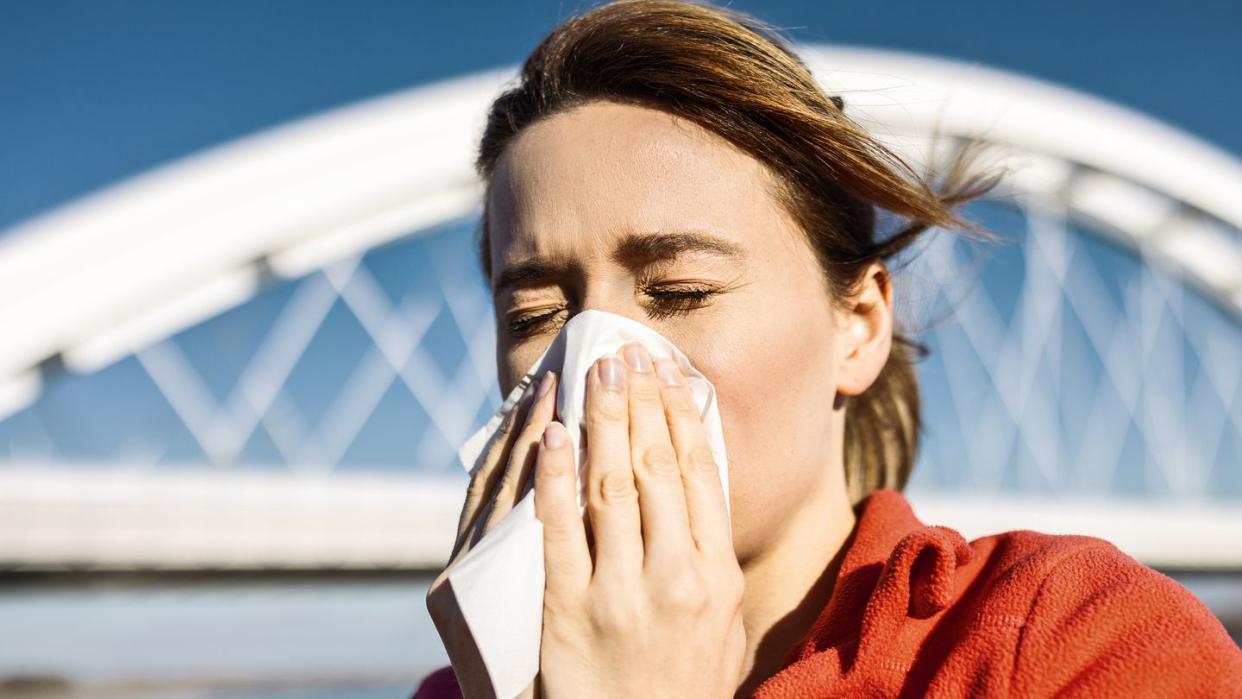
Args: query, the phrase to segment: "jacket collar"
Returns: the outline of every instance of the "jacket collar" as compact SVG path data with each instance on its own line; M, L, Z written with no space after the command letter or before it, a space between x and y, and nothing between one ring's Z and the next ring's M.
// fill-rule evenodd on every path
M856 521L829 601L804 639L792 652L790 660L795 661L857 638L866 638L864 645L879 643L893 634L907 618L925 619L947 608L955 598L955 574L957 567L969 563L972 549L959 533L946 527L926 525L918 519L906 497L899 490L881 489L869 494L855 506Z

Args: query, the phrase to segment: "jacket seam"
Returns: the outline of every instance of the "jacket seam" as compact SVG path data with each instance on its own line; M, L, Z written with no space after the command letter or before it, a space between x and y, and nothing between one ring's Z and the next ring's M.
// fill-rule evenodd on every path
M1013 656L1014 660L1009 679L1008 686L1012 690L1018 669L1022 663L1024 645L1028 635L1028 628L1032 626L1035 610L1045 593L1050 581L1054 579L1057 573L1073 559L1085 553L1103 549L1116 549L1115 545L1102 540L1097 542L1091 542L1065 554L1048 568L1031 600L1023 621L1019 627Z

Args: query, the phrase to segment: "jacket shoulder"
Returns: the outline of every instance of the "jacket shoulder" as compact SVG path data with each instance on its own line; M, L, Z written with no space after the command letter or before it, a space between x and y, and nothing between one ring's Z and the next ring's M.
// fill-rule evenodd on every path
M1020 530L993 535L995 550L1004 563L1002 575L1025 578L1030 586L1029 603L1018 639L1011 686L1016 695L1067 694L1073 696L1110 695L1128 691L1143 695L1214 695L1231 692L1242 686L1242 653L1210 610L1179 582L1139 562L1102 538L1077 535L1057 535Z

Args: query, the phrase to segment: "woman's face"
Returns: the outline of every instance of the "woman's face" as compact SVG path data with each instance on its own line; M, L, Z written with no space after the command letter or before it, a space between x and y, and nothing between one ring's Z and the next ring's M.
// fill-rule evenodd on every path
M845 487L841 464L843 413L833 408L837 385L838 348L846 321L831 302L822 273L802 232L769 193L770 179L764 165L693 122L653 109L598 100L543 120L525 129L508 147L495 170L489 203L492 279L495 295L499 380L506 395L572 315L589 308L612 312L646 324L675 343L716 388L728 456L735 547L742 562L760 553L799 505L825 498L824 489Z

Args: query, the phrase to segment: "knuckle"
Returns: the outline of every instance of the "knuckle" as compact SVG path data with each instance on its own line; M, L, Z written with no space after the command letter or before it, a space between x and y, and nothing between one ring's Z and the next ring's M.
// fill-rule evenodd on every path
M628 633L636 622L636 615L629 604L613 595L603 595L595 599L596 603L592 605L589 613L592 625L606 637L620 637Z
M602 504L608 505L625 504L633 501L637 493L631 474L617 469L603 474L599 480L598 487L598 501Z
M480 501L484 493L487 479L482 469L470 479L467 491L467 503Z
M533 473L533 479L536 484L545 483L555 487L558 480L575 474L571 464L566 462L564 455L550 454L545 454L537 457Z
M690 566L683 566L673 572L661 583L659 595L665 608L685 612L696 612L702 610L707 604L707 591L700 573Z
M631 384L629 388L630 395L636 402L658 402L662 399L659 387L652 381L648 379L636 379Z
M692 419L696 420L700 419L699 410L687 388L683 386L669 387L666 401L670 414L677 418L687 420Z
M588 422L612 424L623 423L628 419L628 407L623 396L603 396L595 403L594 409L588 412Z
M555 543L564 543L573 541L575 533L574 528L564 518L556 517L548 517L538 517L544 529L544 536L545 540Z
M497 470L503 467L500 458L493 457L471 475L467 491L466 504L482 500L488 492L495 484L498 475Z
M703 474L713 474L717 472L718 467L713 454L710 448L704 445L700 445L693 448L689 455L689 465L692 471Z
M658 445L647 447L641 450L639 457L640 466L644 472L659 476L669 476L679 474L679 469L674 451L668 446Z

